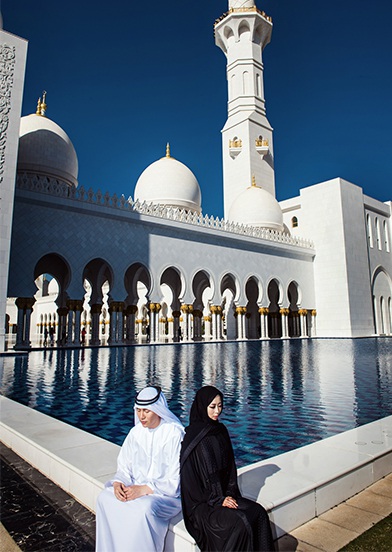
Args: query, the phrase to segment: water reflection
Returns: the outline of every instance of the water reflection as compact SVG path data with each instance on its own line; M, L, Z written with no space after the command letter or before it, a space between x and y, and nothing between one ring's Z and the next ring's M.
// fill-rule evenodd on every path
M206 384L216 385L225 394L225 407L223 419L229 427L239 465L266 458L374 420L392 414L392 339L373 338L357 340L304 340L203 344L185 344L162 346L32 352L29 356L0 357L0 391L6 396L90 432L120 444L133 422L133 402L136 391L149 383L156 383L162 386L174 411L186 425L190 406L197 388Z

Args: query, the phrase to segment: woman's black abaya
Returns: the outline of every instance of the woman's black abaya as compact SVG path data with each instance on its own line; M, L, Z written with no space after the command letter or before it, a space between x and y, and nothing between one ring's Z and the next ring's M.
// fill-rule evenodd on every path
M222 395L215 387L207 386L198 391L191 409L190 424L187 428L181 451L181 489L183 516L187 530L193 537L202 551L221 552L234 552L273 551L274 547L268 515L262 506L241 496L237 482L237 472L230 438L225 425L208 418L207 407L218 394L223 399ZM237 500L238 510L222 506L224 499L229 496Z

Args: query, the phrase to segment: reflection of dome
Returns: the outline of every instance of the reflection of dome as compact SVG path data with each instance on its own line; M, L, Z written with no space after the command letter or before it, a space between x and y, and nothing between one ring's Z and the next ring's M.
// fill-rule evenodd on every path
M146 168L138 179L135 189L134 198L142 202L165 205L175 207L192 211L201 212L201 192L197 179L188 167L170 156L168 147L166 157L159 159Z
M247 225L266 228L279 231L283 231L283 217L281 209L277 201L272 194L254 184L238 195L230 207L228 220L234 222Z
M55 123L43 115L35 114L21 117L18 159L18 173L27 172L56 178L76 187L78 184L77 180L78 172L78 162L76 153L72 143L66 133Z

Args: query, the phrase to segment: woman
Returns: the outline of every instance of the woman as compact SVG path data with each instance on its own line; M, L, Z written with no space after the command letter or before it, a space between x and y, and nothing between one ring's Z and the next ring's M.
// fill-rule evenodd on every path
M183 514L186 527L202 551L274 551L274 545L268 515L262 506L241 496L237 482L237 473L231 441L226 427L218 420L223 407L223 394L213 386L206 386L197 391L190 413L190 424L187 428L181 451L181 493Z
M98 498L96 513L96 552L144 552L162 551L169 520L181 511L181 503L179 487L179 458L181 443L184 433L184 429L180 421L169 409L164 395L159 387L147 387L138 394L135 400L135 426L131 429L122 446L118 457L117 472L112 480L107 483Z

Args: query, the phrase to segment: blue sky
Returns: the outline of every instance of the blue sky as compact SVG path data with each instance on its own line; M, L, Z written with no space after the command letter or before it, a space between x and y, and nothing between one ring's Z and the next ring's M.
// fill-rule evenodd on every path
M203 212L217 216L223 216L221 133L227 114L226 58L214 44L213 23L228 7L228 0L202 0L198 2L127 1L75 0L38 4L29 0L2 0L3 29L29 40L23 115L35 112L37 98L47 90L47 116L64 128L74 144L79 160L79 185L132 197L137 178L148 165L164 155L166 142L170 142L172 156L186 164L195 174L201 187ZM384 201L392 199L392 34L390 28L392 5L391 0L332 0L328 2L317 0L258 0L257 5L273 18L272 40L264 52L264 78L267 116L274 129L274 145L277 200L298 195L300 188L340 176L362 187L365 193Z

